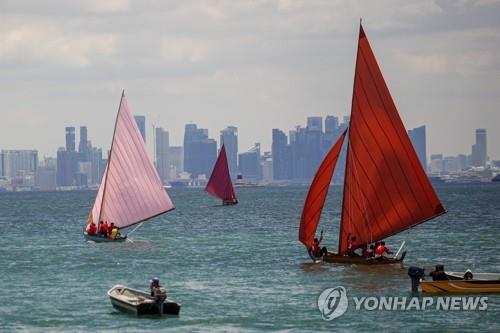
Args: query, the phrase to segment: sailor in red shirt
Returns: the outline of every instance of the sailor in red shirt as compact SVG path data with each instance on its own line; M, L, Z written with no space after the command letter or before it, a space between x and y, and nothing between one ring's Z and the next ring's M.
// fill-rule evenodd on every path
M355 254L356 244L356 237L354 236L350 237L350 233L348 236L347 247L347 255L353 257L359 256L356 252Z
M101 224L100 229L100 233L103 237L107 238L108 233L109 229L109 226L107 222L103 222L105 223Z
M320 248L320 244L323 239L323 229L320 234L320 239L314 238L313 243L311 247L308 252L311 258L314 262L317 258L323 257L322 256L327 254L327 248L325 247Z
M89 224L87 228L87 234L90 235L95 235L97 230L96 226L93 222Z
M385 247L385 242L383 241L375 248L375 252L374 250L376 256L383 256L384 254L385 253L390 254L394 253L386 246Z

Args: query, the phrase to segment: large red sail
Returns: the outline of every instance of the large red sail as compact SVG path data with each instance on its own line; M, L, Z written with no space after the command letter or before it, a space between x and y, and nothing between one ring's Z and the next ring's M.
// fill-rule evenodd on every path
M230 176L225 148L223 143L219 155L209 180L206 186L205 191L219 198L224 201L236 202L237 199L234 191Z
M355 236L358 246L383 239L444 213L445 210L433 189L418 159L383 77L364 31L360 25L360 29L353 91L352 106L348 138L349 142L344 187L342 217L339 238L339 253L346 253L348 235Z
M299 230L299 239L308 249L311 247L320 217L329 188L337 160L339 156L346 133L346 131L344 131L335 144L330 150L324 159L317 172L312 182L304 205Z

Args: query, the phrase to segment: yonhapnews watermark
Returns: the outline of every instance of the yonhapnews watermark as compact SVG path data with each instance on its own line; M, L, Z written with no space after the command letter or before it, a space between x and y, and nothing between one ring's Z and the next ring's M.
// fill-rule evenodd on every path
M355 310L378 311L425 311L429 310L446 311L485 311L488 307L488 297L466 296L454 296L420 297L416 296L412 297L398 296L365 296L363 297L352 297L351 300ZM349 301L346 289L342 286L326 289L318 296L318 308L321 313L323 319L329 321L342 316L347 310L349 306Z

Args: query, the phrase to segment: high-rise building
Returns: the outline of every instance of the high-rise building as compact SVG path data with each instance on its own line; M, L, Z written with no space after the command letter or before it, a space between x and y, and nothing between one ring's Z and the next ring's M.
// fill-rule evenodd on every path
M140 132L142 137L143 137L144 142L146 142L146 129L145 122L146 124L145 117L146 116L139 115L135 115L134 117Z
M159 175L162 182L166 183L170 176L169 151L169 132L159 127L155 129L155 138L156 142L155 146L156 150L156 167Z
M173 179L178 178L178 175L184 171L184 150L182 146L170 146L169 149L169 179Z
M408 134L421 164L425 171L427 169L426 146L426 129L425 125L412 129L408 130Z
M237 166L238 144L238 131L236 127L232 126L228 126L220 132L220 145L224 144L226 152L228 163L229 171L232 178L235 178L237 171Z
M260 159L261 161L260 150L260 143L256 143L249 151L239 154L238 158L239 160L239 170L243 178L244 179L257 180L261 180L261 166Z
M89 160L91 164L91 177L89 181L91 185L92 184L95 185L100 184L102 176L103 176L105 165L104 161L102 157L102 150L103 149L99 148L92 147L89 152Z
M333 116L329 115L331 116L326 116L325 121L325 133L333 133L337 131L338 131L339 124L338 117Z
M2 159L0 163L2 167L3 176L9 179L14 179L17 177L31 176L34 178L36 174L38 166L38 150L2 150L1 155Z
M287 143L287 138L286 134L282 131L278 129L272 129L272 140L273 180L287 180L292 178L292 168L291 151L291 147Z
M487 138L486 129L476 129L476 142L472 147L471 166L486 166L487 158Z
M203 174L208 177L211 173L214 164L217 157L217 141L208 138L208 129L197 128L196 124L186 124L184 138L184 170L189 173L195 178Z
M38 189L45 191L52 190L56 190L56 173L57 161L55 158L45 157L43 162L38 167L36 177L36 185Z
M66 151L70 152L74 152L75 150L75 127L66 127Z
M433 173L441 173L443 170L443 155L441 154L432 154L431 157L430 168L430 172Z
M86 161L87 159L88 161L88 146L87 127L85 126L81 126L80 129L80 137L79 148L78 150L81 156L81 159Z

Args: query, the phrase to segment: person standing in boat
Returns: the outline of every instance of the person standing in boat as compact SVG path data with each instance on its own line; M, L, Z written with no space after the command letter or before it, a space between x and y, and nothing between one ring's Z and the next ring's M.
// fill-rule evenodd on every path
M109 228L109 226L106 220L103 224L102 220L101 223L99 230L101 236L105 238L109 237L108 236Z
M321 241L322 243L323 237L323 230L321 230L320 234L320 238L314 238L313 243L311 247L308 251L309 255L313 260L313 261L317 258L319 258L327 254L327 249L324 245L321 249L320 246Z

